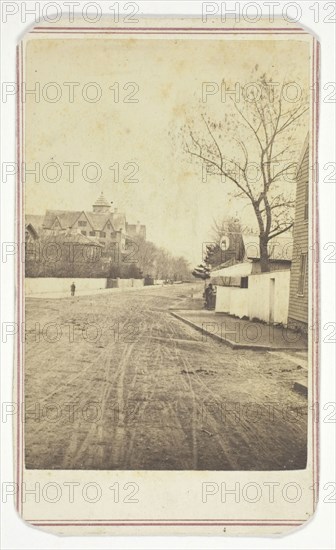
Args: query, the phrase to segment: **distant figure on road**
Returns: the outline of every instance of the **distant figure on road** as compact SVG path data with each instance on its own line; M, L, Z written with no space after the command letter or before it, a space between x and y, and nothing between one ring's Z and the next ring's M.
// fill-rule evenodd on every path
M206 287L205 292L205 297L206 309L211 309L212 304L213 286L211 283Z
M70 289L71 287L71 296L74 296L75 294L76 287L74 282L72 283Z

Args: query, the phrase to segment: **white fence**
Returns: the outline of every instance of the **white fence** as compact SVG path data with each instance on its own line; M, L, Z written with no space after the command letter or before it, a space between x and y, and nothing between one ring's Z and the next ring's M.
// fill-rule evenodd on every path
M243 289L235 287L232 287L232 290L230 300L230 314L238 316L240 318L244 317L248 317L249 313L248 306L248 293L249 293L248 289Z
M139 288L144 286L144 280L142 279L123 279L117 278L116 281L116 288Z
M76 286L76 292L94 290L105 289L107 280L106 278L54 278L25 278L25 295L47 293L59 293L70 292L70 287L73 281Z
M233 288L228 286L219 286L218 284L217 288L216 297L216 306L215 311L217 312L226 313L230 313L230 302L231 292Z
M248 289L236 287L231 287L217 286L216 309L215 311L234 315L240 318L245 317L258 319L266 322L287 324L288 320L289 292L290 288L290 270L285 270L259 274L250 275L248 279Z
M92 291L96 291L108 288L107 279L105 278L25 278L25 295L60 293L70 293L70 286L74 281L76 288L76 294L86 293ZM114 288L139 288L144 286L144 282L143 279L117 279L116 278Z

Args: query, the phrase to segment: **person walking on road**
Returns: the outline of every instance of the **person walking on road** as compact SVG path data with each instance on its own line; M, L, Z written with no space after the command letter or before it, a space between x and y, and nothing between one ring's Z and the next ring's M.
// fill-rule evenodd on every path
M70 290L71 288L71 296L74 296L75 294L76 287L74 281L71 285Z

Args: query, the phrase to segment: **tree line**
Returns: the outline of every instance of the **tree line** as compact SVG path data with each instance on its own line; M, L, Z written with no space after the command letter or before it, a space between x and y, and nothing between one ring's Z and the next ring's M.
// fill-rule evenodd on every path
M125 250L121 251L117 248L107 248L84 244L76 241L76 235L42 235L39 240L26 242L25 253L25 273L27 277L114 278L142 278L147 277L155 279L178 281L191 279L191 268L185 258L181 256L175 256L167 250L141 238L133 239L127 239Z

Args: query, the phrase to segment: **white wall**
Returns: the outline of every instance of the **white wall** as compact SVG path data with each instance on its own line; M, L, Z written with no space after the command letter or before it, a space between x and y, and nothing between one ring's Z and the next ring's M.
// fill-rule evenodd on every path
M216 297L216 304L215 311L219 313L219 312L224 313L230 313L230 305L231 287L219 286L217 286Z
M250 319L255 318L269 322L270 310L270 279L275 279L274 304L274 322L287 325L288 319L289 296L290 282L290 269L283 271L277 271L253 275L249 276L248 301L248 315Z
M218 313L227 313L241 318L245 316L251 319L255 318L266 322L270 322L270 279L274 279L274 323L281 323L287 326L288 318L289 297L290 285L290 270L284 270L252 275L249 276L249 284L248 289L243 289L236 287L231 287L217 286L216 306L215 311Z
M248 303L248 299L249 289L243 289L235 287L231 287L230 306L230 314L241 318L245 316L248 317L249 313Z
M76 286L76 293L82 291L104 289L106 288L106 278L31 278L25 278L25 291L26 295L33 294L59 292L69 292L70 296L70 287L73 281Z
M117 278L117 288L129 288L134 287L138 288L144 286L144 280L142 279L125 279Z
M234 315L240 318L244 317L244 316L248 317L248 289L243 289L236 287L231 287L217 286L216 303L215 312L220 313L229 313L230 315Z
M70 293L70 287L73 281L76 286L76 294L93 290L107 289L107 278L25 278L25 295L49 293ZM117 288L139 288L144 286L144 282L143 279L118 279L118 284Z

